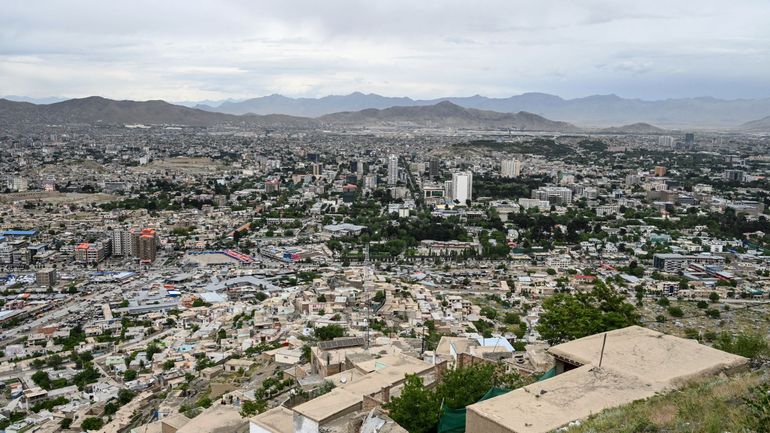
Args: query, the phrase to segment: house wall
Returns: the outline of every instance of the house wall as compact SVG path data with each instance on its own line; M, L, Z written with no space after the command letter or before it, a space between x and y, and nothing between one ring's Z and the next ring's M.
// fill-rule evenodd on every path
M295 413L293 418L294 432L297 433L319 433L319 424L311 419L297 413Z
M273 433L273 432L262 427L253 422L249 422L249 433Z

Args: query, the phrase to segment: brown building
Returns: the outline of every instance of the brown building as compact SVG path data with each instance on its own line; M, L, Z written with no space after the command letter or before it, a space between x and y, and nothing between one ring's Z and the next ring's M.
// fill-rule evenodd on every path
M40 286L48 287L52 287L56 285L57 281L57 273L55 269L51 268L48 268L40 270L36 273L36 283Z
M141 261L147 263L153 262L157 258L158 240L155 230L151 229L144 229L139 233L137 242L138 252L138 256Z

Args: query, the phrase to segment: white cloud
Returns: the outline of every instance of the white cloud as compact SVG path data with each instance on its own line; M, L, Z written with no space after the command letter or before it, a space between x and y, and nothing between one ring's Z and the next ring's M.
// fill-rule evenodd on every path
M715 95L725 97L770 97L770 35L770 2L699 0L662 1L600 0L561 1L497 0L467 2L458 0L288 1L168 1L4 0L0 21L0 94L76 97L97 94L115 98L184 100L238 98L278 93L301 97L364 91L396 96L429 97L480 94L506 96L524 91L544 91L572 97L596 93L611 93L649 99L671 96Z

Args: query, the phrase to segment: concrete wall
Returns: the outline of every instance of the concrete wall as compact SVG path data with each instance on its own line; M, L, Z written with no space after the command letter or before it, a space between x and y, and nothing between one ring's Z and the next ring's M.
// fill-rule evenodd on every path
M250 422L249 429L249 433L273 433L273 432L262 427L253 422Z
M513 433L513 430L510 430L482 416L470 409L468 409L466 419L466 433Z
M295 433L319 433L319 424L312 420L297 413L295 413L293 418L294 430Z

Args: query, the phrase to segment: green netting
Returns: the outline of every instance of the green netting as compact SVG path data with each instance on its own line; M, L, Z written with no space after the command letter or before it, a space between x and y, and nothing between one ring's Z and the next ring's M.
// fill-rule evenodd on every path
M454 409L447 407L442 407L442 414L439 421L438 429L438 433L465 433L466 413L466 408ZM477 401L481 401L504 394L510 391L509 389L493 387Z
M538 381L542 381L553 377L556 375L556 369L557 368L553 367L538 378Z

